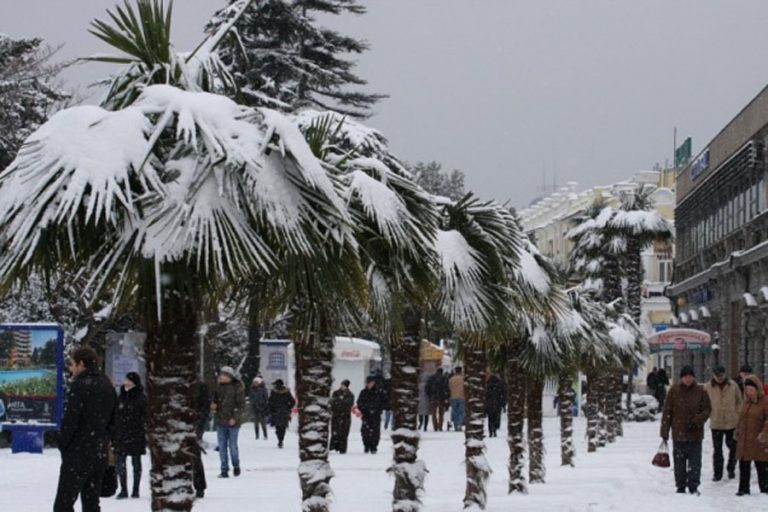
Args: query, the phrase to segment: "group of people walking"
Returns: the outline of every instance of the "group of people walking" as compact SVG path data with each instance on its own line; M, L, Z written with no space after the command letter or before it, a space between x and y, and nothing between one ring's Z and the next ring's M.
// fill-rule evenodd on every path
M737 463L739 472L738 496L750 494L751 466L755 466L759 491L768 494L768 401L762 383L749 366L742 366L738 382L728 378L724 367L719 366L714 369L712 378L703 386L697 384L693 368L685 365L680 372L680 382L671 387L664 401L660 435L665 442L672 436L675 483L678 493L699 494L704 426L709 418L713 447L713 481L720 481L727 475L729 480L736 478ZM727 463L724 454L723 443L728 451Z

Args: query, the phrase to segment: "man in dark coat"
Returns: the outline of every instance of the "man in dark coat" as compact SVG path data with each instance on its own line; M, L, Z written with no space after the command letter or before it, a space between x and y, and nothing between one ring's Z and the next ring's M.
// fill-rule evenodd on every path
M657 393L656 392L658 371L658 367L654 367L652 371L647 375L646 381L646 385L647 393L655 397Z
M206 428L210 413L211 400L207 385L203 382L198 382L196 400L195 406L197 414L197 420L196 429L197 441L193 455L193 484L197 498L203 498L207 487L207 483L202 458L203 449L202 445L203 441L203 434Z
M428 379L426 391L430 401L430 409L432 417L433 427L433 431L443 431L443 422L446 404L450 396L450 391L448 383L448 379L444 374L442 368L438 368L436 372Z
M131 457L133 469L133 486L131 498L139 498L139 487L142 471L141 456L146 453L146 400L139 374L135 372L129 372L126 376L124 383L121 387L115 418L115 425L112 438L121 490L116 498L120 499L128 497L127 477L127 457Z
M486 387L486 395L485 400L487 416L488 415L489 437L497 437L497 433L500 427L501 415L502 409L506 403L506 392L505 385L497 375L493 374L489 377Z
M335 450L342 454L347 452L347 444L351 423L351 410L354 405L354 394L349 390L350 380L343 380L339 389L333 392L331 399L331 409L332 413L331 432L330 450Z
M374 454L376 453L380 437L381 417L383 406L380 392L376 386L376 381L375 377L370 376L366 378L366 386L360 393L357 402L357 406L362 415L362 424L361 431L365 452Z
M295 400L290 392L281 379L277 379L269 396L268 403L272 424L275 428L279 448L283 448L283 444L286 431L291 419L292 410L295 405Z
M253 414L254 422L255 438L259 440L259 426L262 430L264 439L268 439L267 428L267 419L269 415L268 404L268 392L261 376L256 376L253 380L249 392L249 399Z
M237 377L235 370L228 366L223 366L219 372L218 385L211 407L216 412L217 436L221 466L220 478L228 478L229 458L231 457L234 476L240 476L240 467L238 438L241 422L241 417L245 404L245 394L243 386Z
M675 482L678 493L685 493L686 486L691 494L699 494L698 487L700 483L702 448L702 443L704 436L704 426L711 412L711 406L709 397L703 387L697 384L693 370L690 366L684 366L680 371L681 382L673 386L668 393L663 411L660 434L663 440L667 442L671 428L672 433Z
M111 382L98 371L96 352L89 348L83 346L72 353L69 363L69 369L73 376L67 396L59 437L59 447L62 457L57 493L54 505L54 512L71 512L79 494L84 512L98 512L100 508L99 502L103 476L108 466L108 445L113 424L116 401L116 394Z

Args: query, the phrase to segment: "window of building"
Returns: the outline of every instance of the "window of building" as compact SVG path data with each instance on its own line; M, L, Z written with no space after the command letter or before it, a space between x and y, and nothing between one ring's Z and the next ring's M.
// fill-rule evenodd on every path
M268 361L268 368L273 369L282 369L286 368L285 359L285 355L280 352L273 352L269 354Z
M659 269L658 278L659 282L670 282L672 277L672 260L667 259L665 260L659 260Z

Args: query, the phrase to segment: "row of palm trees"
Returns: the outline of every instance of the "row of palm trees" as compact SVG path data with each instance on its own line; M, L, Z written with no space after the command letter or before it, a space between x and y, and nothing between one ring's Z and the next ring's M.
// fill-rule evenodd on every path
M216 52L217 45L237 21L237 14L190 53L176 53L170 41L171 12L161 1L139 0L110 11L111 22L94 21L91 31L121 53L95 59L123 64L101 106L76 106L60 111L31 136L10 166L0 172L0 293L34 272L73 271L87 282L86 291L91 301L106 297L117 307L138 310L146 333L153 510L191 510L193 501L191 455L194 451L195 338L202 312L234 288L247 288L251 316L264 319L287 314L296 355L302 509L309 512L329 511L333 471L327 453L334 334L362 322L374 325L379 337L391 346L393 411L398 429L393 432L393 511L419 511L427 466L419 459L417 421L419 354L423 312L435 306L454 329L466 370L467 419L465 507L485 507L489 467L484 456L484 374L489 365L506 369L509 391L510 492L525 491L523 422L527 408L531 482L544 481L540 402L545 377L560 377L564 464L573 464L571 376L580 368L590 374L590 422L617 416L608 381L642 349L635 321L621 312L619 296L608 300L567 286L524 234L514 212L493 201L481 201L470 194L458 201L433 196L420 187L388 148L383 134L332 112L303 111L292 116L237 104L234 82ZM251 3L245 0L237 6L241 14Z

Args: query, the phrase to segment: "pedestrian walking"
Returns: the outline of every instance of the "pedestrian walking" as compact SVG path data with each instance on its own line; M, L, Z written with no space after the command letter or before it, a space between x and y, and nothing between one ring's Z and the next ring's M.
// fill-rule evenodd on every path
M648 394L655 397L657 393L656 392L657 385L658 369L657 367L653 367L652 371L647 375L646 382L646 390Z
M278 448L283 448L285 433L290 423L292 410L296 402L289 390L281 379L277 379L274 383L268 399L268 405L272 424L275 428L278 444Z
M357 406L362 415L362 423L361 432L365 453L369 453L376 454L380 437L381 417L383 407L380 393L376 386L376 379L372 376L366 377L366 386L359 394L357 402Z
M768 398L764 393L762 384L759 378L754 375L748 375L743 379L744 385L744 405L736 428L737 446L737 456L739 463L739 486L737 496L750 495L751 466L753 461L756 469L759 491L763 493L768 493Z
M666 372L664 368L659 368L656 374L655 383L655 392L654 396L657 400L659 404L659 410L663 410L664 405L667 395L667 387L670 383Z
M139 374L135 372L129 372L126 376L120 391L115 417L115 424L112 439L112 445L115 453L117 470L121 491L116 495L117 499L128 498L127 471L127 457L131 458L133 476L131 498L139 498L139 487L142 474L142 465L141 458L146 452L146 399Z
M269 415L268 400L269 393L261 376L257 375L253 380L249 392L249 398L254 420L255 439L259 440L259 430L261 428L265 441L268 437L267 430L267 420Z
M427 382L429 378L429 375L422 373L419 379L418 395L419 399L418 408L418 423L417 430L422 430L426 432L429 424L430 406L430 401L427 392Z
M426 390L430 401L430 411L432 416L433 430L442 432L446 403L450 396L447 376L444 375L442 368L438 368L435 374L432 375L427 382Z
M672 434L673 444L674 474L677 493L685 493L686 487L691 494L699 494L698 488L700 483L702 444L704 434L703 427L711 412L711 407L708 395L701 386L697 384L693 369L689 366L685 366L681 369L680 376L681 381L670 389L666 399L662 417L660 434L665 443L669 439L670 429Z
M235 371L230 366L225 366L220 369L218 380L218 385L210 408L216 412L216 422L217 436L221 467L220 478L227 478L229 474L229 459L231 458L234 476L239 476L241 472L239 456L238 437L241 423L240 419L245 405L245 392L242 384L239 380Z
M384 430L389 429L391 424L393 430L396 428L394 422L391 402L390 387L391 379L381 377L377 379L377 388L379 389L384 419Z
M739 375L736 379L736 382L738 385L743 395L744 390L744 386L745 378L753 374L753 370L752 366L748 364L745 364L740 367L739 371Z
M500 427L501 417L501 412L506 403L506 389L503 381L495 374L491 374L487 381L485 398L486 412L488 419L489 437L496 437Z
M100 495L103 477L108 465L108 446L113 425L117 398L114 388L107 378L99 372L96 353L89 347L81 347L74 351L69 360L68 367L73 377L67 394L58 443L62 459L56 496L53 508L55 512L73 512L75 503L79 494L83 512L98 512L100 508Z
M451 413L451 421L455 431L462 431L465 423L465 406L464 383L464 377L462 367L455 367L454 374L449 380L450 405Z
M343 380L339 388L333 392L331 399L331 409L332 415L330 449L343 454L347 452L347 443L351 425L351 412L354 405L354 394L349 390L350 380Z
M203 498L207 487L207 483L202 458L204 452L203 445L203 435L209 419L211 403L210 394L207 385L203 382L197 382L196 387L195 407L196 413L196 430L197 442L194 447L193 456L193 484L197 498Z
M728 460L726 468L729 480L735 478L736 460L736 442L734 436L735 429L737 425L742 406L742 396L737 384L733 380L727 379L725 367L719 366L714 369L713 378L703 386L710 400L711 407L710 426L714 450L713 457L713 481L720 481L723 476L724 463L723 448L723 440L728 450Z

